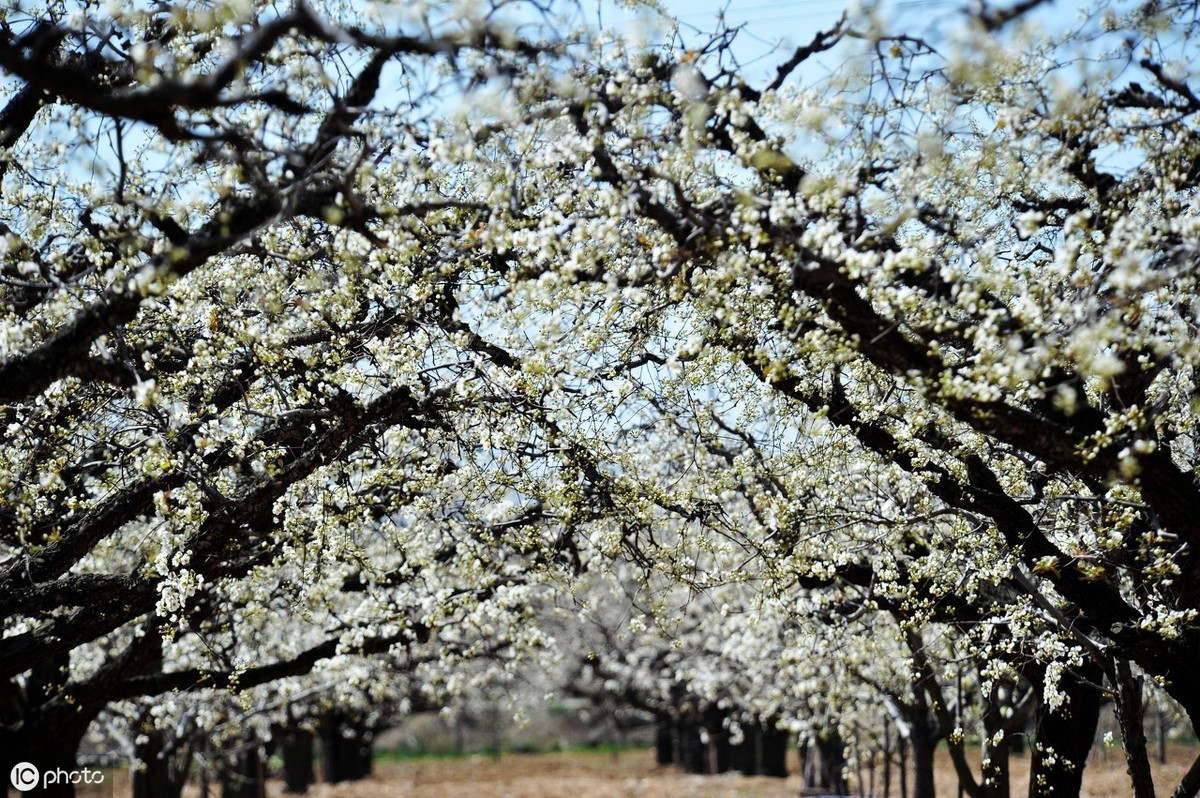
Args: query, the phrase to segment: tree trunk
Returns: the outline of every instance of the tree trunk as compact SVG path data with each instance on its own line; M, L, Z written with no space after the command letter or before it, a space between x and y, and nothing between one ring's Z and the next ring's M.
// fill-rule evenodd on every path
M1082 775L1098 724L1102 695L1093 685L1103 679L1103 669L1089 661L1075 672L1064 668L1058 687L1069 700L1055 710L1046 706L1044 700L1040 701L1036 711L1035 729L1036 741L1034 748L1029 793L1031 798L1077 798L1080 793Z
M656 755L656 764L662 766L670 765L675 763L675 736L672 720L667 716L660 716L656 723L655 745Z
M1166 715L1164 705L1164 698L1160 695L1156 701L1156 731L1157 757L1160 764L1167 764L1167 730Z
M761 743L760 749L761 755L759 762L758 774L770 777L781 778L786 778L788 774L786 760L786 756L791 736L788 732L777 727L772 719L763 725L759 739Z
M802 738L798 744L798 751L803 790L807 791L814 790L818 787L817 778L816 758L814 754L813 742L807 738Z
M345 717L335 716L323 724L321 731L321 756L323 777L326 783L337 783L362 779L370 775L372 771L371 731L361 722Z
M860 737L857 724L855 724L853 735L851 739L852 748L855 752L854 764L855 766L855 776L858 798L866 798L866 787L867 783L863 771L863 752L860 746Z
M20 762L33 767L25 770L25 774L31 777L37 786L23 792L45 798L75 798L75 785L70 782L71 775L80 772L75 756L79 740L35 740L33 744L11 748L6 747L2 768L6 780L12 775L14 767Z
M257 741L250 741L242 752L238 754L233 768L226 771L223 779L222 798L265 798L265 772Z
M678 731L680 766L689 773L700 774L706 773L706 751L701 739L700 726L696 720L689 716L683 716L676 725Z
M882 753L883 758L882 765L882 794L883 798L890 798L891 786L892 762L892 747L893 739L891 729L891 725L886 716L884 722Z
M146 740L137 744L135 751L137 762L131 773L131 798L179 798L185 783L188 769L186 764L179 763L167 750L164 732L156 728L144 733Z
M998 740L993 736L984 741L984 759L988 762L987 766L981 768L981 787L985 798L1009 798L1011 790L1010 782L1009 761L1011 741L1006 735Z
M281 755L285 793L305 793L316 780L313 759L314 750L313 735L310 731L291 726L281 732Z
M1117 660L1109 675L1117 694L1115 706L1123 743L1123 747L1134 798L1155 798L1155 790L1149 762L1144 726L1141 679L1133 677L1129 663L1125 660Z
M8 789L14 767L22 763L33 766L23 773L38 785L24 792L50 798L74 798L75 788L68 775L77 770L76 753L87 724L82 717L73 717L69 707L64 709L58 696L64 681L70 655L64 654L33 668L23 689L8 681L11 707L5 707L5 729L0 734L0 778ZM53 703L59 705L54 708L46 706Z
M35 710L14 728L5 729L0 734L0 776L7 787L14 768L20 763L31 765L38 775L36 788L26 792L41 798L74 798L76 791L70 780L71 774L82 772L76 761L77 751L90 718L74 711L43 713ZM88 771L76 778L101 777L98 771ZM33 769L26 771L32 778Z
M1197 757L1172 794L1172 798L1195 798L1200 792L1200 757Z
M936 794L934 775L934 756L937 740L934 730L928 718L921 719L917 718L910 725L910 739L913 780L912 798L935 798Z
M745 775L757 775L761 765L762 755L762 730L759 724L743 723L742 728L743 734L741 742L731 745L730 769Z
M704 728L707 736L705 772L712 775L728 772L731 766L732 748L725 724L727 713L715 706L709 706L704 713Z
M985 735L983 743L983 759L988 763L981 767L980 787L984 798L1011 798L1010 758L1014 745L1019 745L1019 734L1016 730L1023 724L1029 705L1028 691L1025 699L1018 699L1018 693L1023 684L1005 681L994 685L984 704L983 718Z
M820 755L820 768L819 787L828 790L837 795L848 795L848 789L844 773L846 763L844 742L837 729L830 729L818 735L816 745Z
M743 742L731 747L730 769L738 771L745 775L761 775L780 778L787 778L786 755L788 744L788 734L778 729L773 719L745 725Z

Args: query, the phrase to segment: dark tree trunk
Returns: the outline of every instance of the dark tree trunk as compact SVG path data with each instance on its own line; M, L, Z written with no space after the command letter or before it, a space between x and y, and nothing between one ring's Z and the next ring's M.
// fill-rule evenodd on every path
M813 743L810 739L802 738L798 745L798 750L802 783L802 788L806 791L814 790L818 787L817 780L818 780L816 762Z
M983 794L987 798L1010 798L1011 791L1009 762L1011 741L1009 737L1005 736L997 741L993 736L984 741L984 758L988 763L985 767L981 767L981 775L980 784Z
M1197 757L1192 764L1172 794L1172 798L1195 798L1200 792L1200 757Z
M68 651L38 665L32 669L26 687L26 694L30 705L43 705L49 702L57 696L61 688L65 685L70 663L70 656Z
M1033 713L1037 703L1037 690L1035 686L1014 705L1012 716L1005 721L1006 738L1010 740L1010 756L1024 757L1028 752L1033 733L1032 729Z
M80 770L75 759L79 746L93 713L76 713L69 707L62 711L42 712L35 709L17 725L0 731L0 776L7 787L13 768L19 763L27 763L35 768L40 776L37 789L28 793L43 798L75 798L75 786L67 780L67 774Z
M761 729L758 724L744 723L742 727L742 740L731 745L730 770L746 775L757 775L762 746L761 735Z
M1117 693L1115 707L1122 738L1122 745L1131 782L1134 798L1155 798L1155 790L1149 762L1144 726L1141 680L1133 676L1128 660L1117 660L1112 666L1109 676Z
M186 780L190 756L186 756L182 762L168 751L163 732L155 728L145 733L146 740L136 746L136 757L138 761L131 774L131 798L180 798Z
M844 774L846 763L844 742L837 729L830 729L819 734L816 740L816 746L820 756L819 787L828 790L837 795L848 795L848 789Z
M935 731L928 717L910 724L910 736L911 760L913 776L913 798L935 798L934 765L934 754L937 742Z
M350 718L335 716L323 724L321 731L321 757L323 778L326 783L337 783L362 779L370 775L372 771L372 732L361 722Z
M1030 783L1030 798L1077 798L1080 794L1082 775L1098 724L1102 695L1095 686L1103 677L1103 670L1089 661L1076 671L1064 670L1058 687L1069 700L1055 711L1040 702L1036 710L1035 731L1036 738Z
M1026 723L1032 702L1032 691L1024 691L1024 698L1019 695L1026 683L1002 682L994 686L984 705L983 717L985 738L983 759L988 763L981 767L980 789L983 798L1011 798L1010 758L1014 745L1019 745L1020 728Z
M245 750L238 754L233 768L226 771L222 780L222 798L265 798L265 768L256 742L248 743Z
M730 768L732 756L732 747L729 741L729 734L725 726L727 713L712 705L704 713L704 721L703 726L707 737L706 752L706 763L705 772L711 775L727 772Z
M280 739L281 743L282 773L285 784L285 793L305 793L316 780L313 759L314 749L313 734L307 730L292 727L281 731Z
M759 737L760 742L757 774L765 776L779 778L786 778L788 774L786 760L791 736L788 732L777 727L772 719L766 722L761 729Z
M39 739L16 745L4 744L4 753L0 760L0 764L6 785L14 767L19 763L32 765L40 776L36 789L29 790L28 794L42 796L46 798L75 798L75 786L67 780L67 775L79 770L75 756L81 735L73 740L61 738Z
M892 775L892 765L893 741L890 723L885 716L884 721L882 756L882 794L883 798L890 798Z
M63 654L33 668L23 690L12 682L7 682L4 711L5 727L0 734L0 777L7 790L13 769L19 763L31 764L39 775L38 786L28 793L51 798L73 798L76 790L65 775L77 770L76 753L90 717L85 718L62 704L59 694L65 680L70 654Z
M1167 764L1167 756L1168 728L1166 720L1166 716L1162 696L1156 700L1156 736L1157 758L1160 764Z
M837 730L826 730L802 743L799 747L801 770L804 791L819 791L837 794L846 794L846 786L843 771L845 765L844 744Z
M697 774L703 774L707 772L707 752L706 747L702 742L700 725L694 717L685 714L676 724L679 748L679 764L687 772Z
M669 716L660 716L657 721L656 726L655 746L656 754L656 764L663 766L676 764L676 736L674 726Z
M744 725L744 738L741 743L732 746L731 754L730 769L738 771L745 775L761 775L773 777L786 778L786 754L790 736L776 727L773 719Z
M152 671L161 665L161 639L156 629L139 636L88 681L67 690L67 669L69 654L65 653L33 668L24 689L12 681L0 680L0 766L0 781L6 784L14 766L23 762L34 766L41 775L38 789L32 793L44 798L74 798L77 789L69 780L71 773L95 786L103 776L99 771L80 768L75 761L79 746L88 727L108 703L108 691L117 680Z

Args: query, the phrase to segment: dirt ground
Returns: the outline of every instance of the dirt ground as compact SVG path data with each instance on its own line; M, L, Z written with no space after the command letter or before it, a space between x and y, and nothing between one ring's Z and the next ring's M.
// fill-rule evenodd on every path
M707 777L689 775L654 765L652 750L629 750L618 754L579 752L540 754L504 754L497 762L486 756L377 762L375 775L364 781L335 785L316 785L308 792L310 798L796 798L804 794L801 779L795 775L785 780L735 775ZM1114 798L1131 795L1121 749L1095 749L1084 776L1084 798ZM1178 746L1172 748L1167 765L1154 764L1157 794L1168 796L1196 755L1197 748ZM936 784L940 798L956 798L958 787L948 760L941 751ZM1028 758L1014 757L1012 795L1019 798L1026 794L1028 779ZM128 795L127 781L115 772L101 793L87 792L87 796L123 798ZM881 769L876 769L874 796L885 797ZM267 794L273 798L284 795L281 782L271 781ZM899 798L895 775L887 796ZM189 798L198 798L198 789L185 792ZM864 773L864 782L870 784L869 773Z
M355 784L319 785L308 793L313 798L382 798L401 795L407 798L785 798L795 798L803 794L801 778L794 776L785 780L735 775L707 777L689 775L653 765L653 751L633 750L618 754L598 753L506 754L497 762L485 757L379 762L375 777ZM1086 798L1112 798L1131 794L1120 749L1096 750L1085 772L1083 793ZM1180 746L1172 750L1167 766L1155 765L1157 792L1168 796L1197 753L1195 749ZM938 794L944 798L955 798L958 789L948 759L939 762ZM1025 796L1028 782L1027 758L1013 758L1013 797ZM882 772L876 771L875 795L883 796ZM898 784L891 784L890 796L899 797ZM280 785L273 785L272 796L282 795Z

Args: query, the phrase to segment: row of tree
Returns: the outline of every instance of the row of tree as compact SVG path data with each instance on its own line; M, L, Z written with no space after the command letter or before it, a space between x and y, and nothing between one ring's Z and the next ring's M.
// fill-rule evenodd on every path
M1075 795L1101 702L1117 706L1135 795L1153 795L1139 713L1147 680L1175 701L1193 731L1200 717L1200 497L1197 455L1198 25L1191 3L1105 1L1065 16L1037 0L955 13L907 30L871 7L788 49L761 81L738 66L735 29L648 46L593 30L584 6L510 1L390 4L167 2L129 7L49 0L3 8L0 32L0 763L71 769L84 736L109 728L131 739L264 740L290 717L347 712L358 721L413 700L436 704L514 680L536 662L578 658L582 630L617 612L593 650L614 686L677 725L672 759L720 770L723 733L752 741L756 768L775 769L774 728L815 740L907 739L918 797L932 796L932 747L944 738L971 798L1007 795L1007 748L1026 712L1034 719L1034 793ZM984 773L973 773L964 755L969 703L988 751ZM1176 790L1196 793L1200 763ZM966 672L970 702L949 689Z

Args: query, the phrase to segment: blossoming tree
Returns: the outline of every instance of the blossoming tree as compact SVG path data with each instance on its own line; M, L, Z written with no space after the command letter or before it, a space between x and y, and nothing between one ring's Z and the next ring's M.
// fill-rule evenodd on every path
M70 766L72 743L111 701L207 687L241 691L360 654L398 657L427 645L446 662L505 643L540 644L525 620L541 589L621 557L699 590L722 584L743 552L767 591L812 623L878 612L913 667L901 687L939 711L931 623L954 630L962 656L980 664L983 692L1022 680L1037 687L1035 791L1075 794L1103 694L1117 697L1137 794L1151 791L1136 733L1136 672L1147 674L1198 723L1200 489L1195 482L1196 111L1196 20L1183 2L1105 2L1068 21L1040 16L1037 0L956 15L947 30L905 31L870 13L818 33L757 86L736 65L727 30L700 44L647 49L587 31L579 7L493 2L484 14L451 2L411 6L164 3L124 10L85 3L21 4L0 19L0 67L7 77L1 114L0 488L2 751L45 767ZM804 67L825 51L845 66L816 81ZM961 772L973 797L993 786Z

